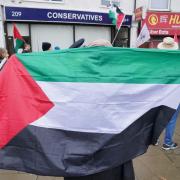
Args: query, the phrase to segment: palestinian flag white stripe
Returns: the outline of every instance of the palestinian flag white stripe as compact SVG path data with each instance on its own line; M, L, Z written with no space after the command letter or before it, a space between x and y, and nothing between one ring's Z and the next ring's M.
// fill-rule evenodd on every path
M179 93L180 85L171 84L167 85L159 84L131 84L99 83L89 83L47 82L43 82L37 81L38 84L49 98L55 105L48 113L43 116L38 120L32 123L32 125L48 128L59 129L82 132L111 133L120 133L137 119L153 107L157 107L163 105L174 108L178 106L179 101L177 97Z

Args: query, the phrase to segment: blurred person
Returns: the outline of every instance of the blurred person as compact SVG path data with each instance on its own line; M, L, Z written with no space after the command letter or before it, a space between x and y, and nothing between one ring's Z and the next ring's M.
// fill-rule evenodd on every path
M165 131L164 141L162 147L162 149L166 150L170 150L175 149L179 146L178 145L177 143L173 141L173 137L175 129L176 123L178 116L178 114L180 110L180 104L177 108L177 110L167 125ZM165 37L163 40L163 42L160 42L157 47L158 49L167 50L177 50L179 49L177 41L176 43L173 38L169 37ZM158 140L157 143L154 145L158 145Z
M98 39L94 41L93 41L88 44L87 43L87 47L100 46L108 47L112 47L112 45L108 40L102 39Z
M51 43L47 42L43 42L42 45L42 49L43 51L47 51L51 50Z
M0 48L0 64L3 59L7 59L9 55L6 49L4 48Z
M178 43L174 41L174 39L170 37L165 37L163 40L163 42L160 42L157 46L158 49L171 50L178 50L179 48Z
M30 53L31 51L31 49L30 44L25 43L24 45L24 49L23 49L22 53Z
M0 70L6 62L6 60L7 60L9 55L6 49L4 48L0 48Z

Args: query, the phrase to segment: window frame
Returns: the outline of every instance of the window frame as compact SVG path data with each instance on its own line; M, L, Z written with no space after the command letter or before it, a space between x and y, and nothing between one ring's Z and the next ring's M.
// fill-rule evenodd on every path
M149 10L156 11L170 11L171 0L168 0L168 8L166 9L161 9L151 8L151 4L152 0L149 0L149 6L148 4Z
M101 7L110 7L108 6L103 4L102 1L102 0L101 1ZM120 6L120 0L115 0L113 1L118 1L118 2ZM107 0L109 1L111 0Z

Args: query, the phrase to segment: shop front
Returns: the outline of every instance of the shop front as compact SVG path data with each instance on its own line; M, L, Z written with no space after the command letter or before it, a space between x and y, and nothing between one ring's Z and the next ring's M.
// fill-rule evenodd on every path
M115 28L112 24L112 21L109 17L108 13L97 12L79 11L72 10L46 9L35 8L15 7L5 7L5 31L7 35L6 40L8 50L12 54L14 49L13 28L13 23L15 23L20 32L27 43L31 44L32 51L41 51L42 42L50 42L53 48L58 45L62 49L67 48L77 40L84 37L86 44L94 40L103 38L111 41L113 40L115 33ZM119 34L119 38L117 38L116 44L118 44L117 41L121 41L120 45L127 47L129 46L130 36L130 31L132 16L127 15L123 23L122 29Z
M148 28L151 35L151 39L147 46L150 48L156 48L158 43L162 41L164 37L168 37L166 36L173 37L173 39L176 34L179 39L180 35L180 13L164 12L147 12L146 21L145 19Z

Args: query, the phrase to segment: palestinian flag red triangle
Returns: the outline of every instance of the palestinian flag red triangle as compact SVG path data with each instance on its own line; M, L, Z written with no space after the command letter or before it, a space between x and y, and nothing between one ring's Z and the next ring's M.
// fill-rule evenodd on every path
M116 23L117 29L120 29L123 21L125 17L125 14L121 13L123 14L118 14L117 17L117 25Z
M7 63L0 73L1 74L0 79L0 99L1 103L0 112L0 125L1 123L0 130L0 148L2 148L15 136L23 129L27 126L34 121L38 119L48 112L54 105L48 98L46 95L37 84L31 77L30 75L21 63L17 59L15 54Z

